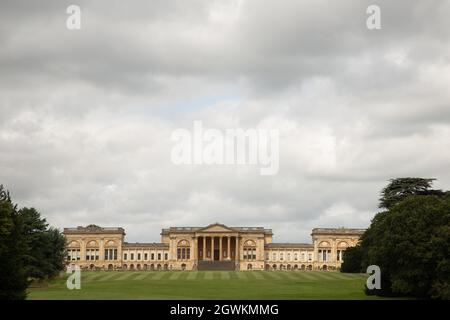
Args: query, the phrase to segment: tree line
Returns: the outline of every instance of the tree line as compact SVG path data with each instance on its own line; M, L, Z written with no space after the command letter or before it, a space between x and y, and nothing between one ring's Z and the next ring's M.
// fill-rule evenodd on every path
M13 202L8 191L4 189L3 185L0 185L0 299L26 299L27 289L31 281L42 281L56 276L65 266L65 237L58 229L50 227L46 221L35 208L19 208Z
M369 290L366 286L366 293L370 295L389 296L408 296L420 298L443 299L450 300L450 192L432 189L433 179L413 178L390 179L389 183L381 192L379 207L384 210L375 215L370 226L361 237L361 241L357 246L346 250L341 272L366 272L367 267L371 265L379 265L381 272L381 288Z

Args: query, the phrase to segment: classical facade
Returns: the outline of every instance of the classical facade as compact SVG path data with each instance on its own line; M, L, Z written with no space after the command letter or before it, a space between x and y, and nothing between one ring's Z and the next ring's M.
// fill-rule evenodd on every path
M115 228L100 227L93 225L85 227L65 228L64 233L67 240L67 264L72 265L77 265L84 269L129 270L335 270L339 268L343 260L343 254L347 247L355 246L364 230L360 229L336 228L316 228L312 230L312 243L274 243L272 230L261 227L229 227L218 223L202 227L173 227L161 230L161 243L131 243L125 242L125 230L119 227Z

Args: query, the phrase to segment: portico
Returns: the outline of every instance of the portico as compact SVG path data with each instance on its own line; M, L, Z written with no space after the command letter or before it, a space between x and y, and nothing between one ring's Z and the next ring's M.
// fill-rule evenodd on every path
M195 240L197 244L198 260L209 261L220 261L227 260L225 261L235 260L239 255L239 238L237 234L210 234L206 233L204 234L200 233L195 235Z

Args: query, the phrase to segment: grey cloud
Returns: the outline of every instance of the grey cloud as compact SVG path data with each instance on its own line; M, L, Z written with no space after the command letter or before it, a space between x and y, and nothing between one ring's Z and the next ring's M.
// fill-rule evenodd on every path
M217 221L232 225L259 225L273 228L277 241L309 241L311 228L333 226L366 227L377 208L378 193L388 179L397 176L437 177L442 188L449 188L450 113L448 89L450 61L449 4L444 1L422 3L378 1L382 11L382 30L370 31L365 28L366 10L371 1L228 1L77 1L82 9L82 31L70 32L65 27L67 1L2 1L0 5L0 183L5 183L21 206L35 206L57 227L92 224L125 226L130 241L158 241L160 228L175 225L204 225ZM260 177L257 168L209 166L174 166L170 160L170 133L176 128L192 128L192 120L202 120L205 126L219 129L267 127L280 129L280 173L271 177Z

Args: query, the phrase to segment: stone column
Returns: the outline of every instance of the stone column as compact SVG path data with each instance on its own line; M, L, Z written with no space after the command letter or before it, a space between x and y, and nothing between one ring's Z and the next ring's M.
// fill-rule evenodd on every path
M80 253L81 257L80 258L80 262L86 262L86 244L83 238L80 242Z
M331 262L336 263L337 261L337 243L336 239L333 239L332 242L331 257L332 255L331 260Z
M207 260L205 259L206 255L206 238L205 236L201 237L203 238L203 249L202 256L202 260Z
M97 262L101 263L99 262L104 262L105 258L104 251L104 238L102 238L100 239L99 252L100 250L99 255L99 261Z
M215 242L215 238L217 237L212 236L211 239L211 260L214 261L214 256Z
M192 259L197 260L198 258L198 238L196 237L194 237L193 242L193 248L191 248L190 259L191 261Z
M231 238L229 235L227 238L227 258L229 259L231 258L230 251L230 242Z
M222 259L223 252L222 251L222 242L223 238L221 235L219 238L219 261L223 260Z
M236 261L240 260L239 251L239 243L238 236L236 236L235 239L235 259Z

